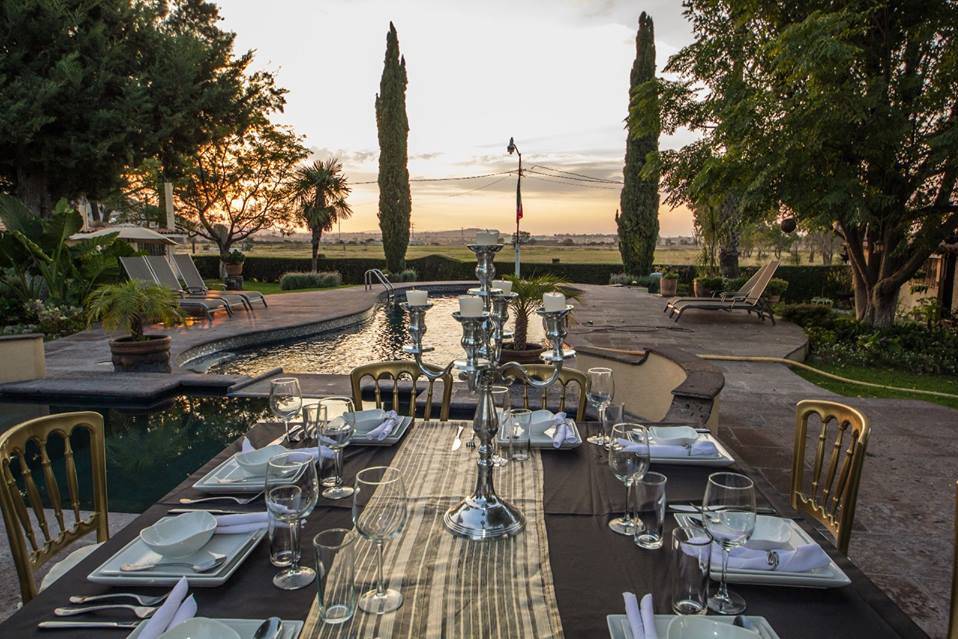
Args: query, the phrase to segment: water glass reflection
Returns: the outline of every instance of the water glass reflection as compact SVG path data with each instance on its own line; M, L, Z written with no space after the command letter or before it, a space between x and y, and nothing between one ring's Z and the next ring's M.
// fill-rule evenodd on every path
M708 607L708 601L712 539L706 530L699 527L691 526L686 528L678 527L672 531L672 564L671 569L673 581L672 600L671 607L676 614L683 615L706 614Z
M358 536L350 529L334 528L319 533L313 539L316 561L319 615L323 622L330 624L340 624L351 619L356 610L357 594L355 582L355 541Z
M521 462L529 459L531 452L530 429L532 412L526 409L517 409L510 412L510 428L508 440L509 442L509 457L511 461Z
M663 529L666 511L666 493L667 477L661 473L653 472L647 472L644 477L635 484L637 496L636 506L637 510L634 538L635 544L641 548L652 550L661 548L663 544Z

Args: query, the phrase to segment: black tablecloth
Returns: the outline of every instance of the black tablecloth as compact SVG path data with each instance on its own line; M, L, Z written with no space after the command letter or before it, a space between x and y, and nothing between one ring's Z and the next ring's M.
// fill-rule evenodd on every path
M605 615L623 612L621 592L654 593L657 612L669 612L669 550L647 551L637 549L629 538L609 532L608 515L624 503L624 489L611 476L597 447L586 444L574 451L547 451L542 454L544 472L546 525L557 600L565 634L569 638L607 636ZM925 637L921 630L848 561L833 553L834 558L852 580L850 587L828 590L734 586L749 602L748 614L766 616L781 638L844 638ZM162 515L182 496L196 496L190 485L238 449L238 442L221 453L62 578L0 626L0 637L60 637L123 636L122 631L59 631L55 634L36 630L37 622L53 618L52 609L67 604L69 595L108 593L112 588L87 582L85 576ZM268 547L264 541L222 588L192 588L203 617L262 618L275 615L288 619L304 619L316 594L313 588L290 592L275 590L270 581L276 569L268 563ZM674 502L700 500L710 468L671 466L653 467L669 476L669 499ZM307 524L304 540L304 562L313 561L309 541L314 533L330 527L350 526L350 502L322 500ZM363 466L388 464L398 448L357 447L346 450L344 472L348 481ZM249 437L259 447L280 434L282 425L266 424L253 428ZM262 500L244 508L218 502L208 506L241 510L263 509ZM73 619L116 619L120 615L105 613ZM121 589L157 595L167 589ZM670 516L667 527L675 525Z

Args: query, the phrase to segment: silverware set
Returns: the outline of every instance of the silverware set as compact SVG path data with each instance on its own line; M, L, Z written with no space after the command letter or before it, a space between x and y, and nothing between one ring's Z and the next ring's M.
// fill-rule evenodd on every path
M181 498L177 501L181 504L187 505L207 502L212 501L232 501L238 505L247 505L263 496L264 491L261 491L251 496L242 497L230 495L223 495L199 498Z
M130 611L140 620L146 619L152 616L158 608L167 598L168 594L156 596L141 595L133 593L118 592L98 595L76 595L69 597L69 602L75 606L54 608L54 615L58 617L67 617L107 610L117 610ZM134 629L140 621L107 621L103 620L79 621L73 621L49 620L38 623L38 629L91 629L95 628L108 629ZM82 605L100 601L131 599L137 604L115 603L108 603L96 605Z

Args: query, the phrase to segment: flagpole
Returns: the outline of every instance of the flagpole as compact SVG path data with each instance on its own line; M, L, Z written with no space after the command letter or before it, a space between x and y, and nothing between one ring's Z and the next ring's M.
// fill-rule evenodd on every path
M506 151L511 155L514 151L518 156L518 170L516 196L516 228L514 244L514 252L515 256L514 267L514 277L520 278L520 221L523 216L521 194L522 160L518 146L514 142L514 138L511 137Z

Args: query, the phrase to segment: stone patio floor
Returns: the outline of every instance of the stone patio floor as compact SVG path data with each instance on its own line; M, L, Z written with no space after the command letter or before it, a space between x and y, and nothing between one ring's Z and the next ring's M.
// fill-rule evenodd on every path
M922 400L842 399L863 411L872 421L872 432L863 477L849 557L932 637L944 637L946 632L953 550L955 452L958 448L958 412ZM569 338L573 343L623 350L640 350L649 345L676 347L695 354L800 357L806 344L801 329L784 321L772 326L744 313L688 312L677 325L662 314L663 300L640 289L584 285ZM786 499L789 492L795 404L801 399L837 397L793 374L786 365L722 362L726 383L720 397L719 435L777 492L777 498ZM213 339L362 313L376 302L377 293L354 288L270 296L270 310L264 310L174 331L174 354ZM170 387L171 375L134 376L124 381L109 372L107 337L98 331L89 331L47 345L49 378L41 383L24 383L18 390L47 392L53 387L101 388L106 377L113 388L128 389L132 400L147 387L152 390ZM5 536L0 549L0 620L12 612L17 589ZM172 378L194 384L217 382L224 388L237 379L210 380L186 370L177 370ZM316 375L313 383L319 391L339 387L342 381ZM129 515L113 515L112 525L126 525Z

